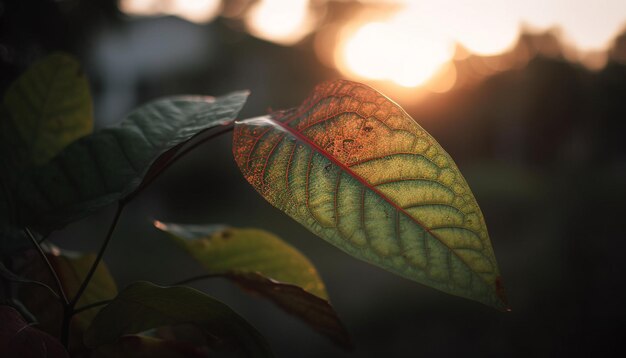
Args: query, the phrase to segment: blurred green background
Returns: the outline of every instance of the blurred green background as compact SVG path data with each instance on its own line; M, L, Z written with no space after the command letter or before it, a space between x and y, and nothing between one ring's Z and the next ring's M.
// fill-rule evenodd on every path
M626 350L621 342L626 324L626 259L625 215L626 179L626 34L616 36L602 52L576 58L557 30L523 31L512 46L496 55L478 56L458 46L452 60L456 78L443 90L428 90L429 86L405 88L388 81L361 79L394 99L451 154L464 174L483 210L513 311L505 313L425 287L359 261L324 242L265 202L241 176L231 156L230 133L201 147L176 164L126 209L105 258L120 287L140 278L166 284L202 272L201 267L151 225L153 220L188 223L221 223L243 227L258 227L274 232L306 254L320 270L335 308L353 337L357 350L344 352L268 302L245 295L236 287L221 281L208 281L195 285L231 305L264 334L279 357L530 356L620 355ZM214 18L197 23L177 16L130 16L114 0L0 1L0 88L2 92L34 60L57 49L72 53L81 61L92 85L97 129L114 124L134 107L158 96L183 93L218 95L239 89L249 89L253 92L240 118L262 115L269 110L298 106L318 82L351 75L323 59L335 44L324 42L333 26L365 12L384 13L398 4L341 1L309 3L318 14L309 35L287 45L257 38L243 16L256 2L225 1ZM114 209L110 208L53 234L51 241L62 247L89 252L98 249Z

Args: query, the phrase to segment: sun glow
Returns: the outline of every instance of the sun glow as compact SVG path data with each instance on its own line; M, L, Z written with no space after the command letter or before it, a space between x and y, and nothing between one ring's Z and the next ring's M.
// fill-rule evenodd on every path
M283 45L291 45L299 41L313 29L314 20L309 10L309 0L263 0L254 4L249 11L245 19L246 25L251 34L257 37Z
M411 22L410 18L402 13L386 22L369 22L348 33L345 40L339 45L336 60L339 67L343 72L365 78L380 80L388 80L405 87L413 87L421 85L428 81L446 63L453 57L453 44L450 40L436 34L428 29Z
M552 28L559 29L565 42L578 50L576 59L588 65L589 53L605 53L613 38L626 24L626 0L578 0L558 1L533 0L517 1L491 0L407 0L393 2L400 6L394 9L395 13L376 13L369 17L355 18L343 27L334 55L334 63L346 76L376 80L388 80L405 87L437 88L436 92L440 92L442 88L450 88L450 78L457 78L453 66L449 76L441 77L441 73L448 73L454 53L450 50L456 43L470 54L482 56L498 56L512 49L524 28L534 31L545 31ZM445 85L432 87L439 79L446 77ZM604 62L596 61L594 68L601 68Z

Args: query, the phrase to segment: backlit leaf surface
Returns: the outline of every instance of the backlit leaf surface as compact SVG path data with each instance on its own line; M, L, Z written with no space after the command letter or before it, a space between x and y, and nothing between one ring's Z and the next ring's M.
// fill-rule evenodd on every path
M482 213L471 191L456 165L443 148L400 107L388 98L368 86L341 80L319 85L308 99L298 108L236 123L233 148L235 160L245 177L264 198L316 234L354 256L408 278L449 293L469 298L500 309L507 307L496 261Z
M169 234L210 273L252 273L257 272L267 277L280 282L294 284L319 297L327 299L328 295L321 279L312 263L301 253L293 247L269 232L257 229L242 229L216 226L212 225L187 225L161 222L157 221L155 226Z

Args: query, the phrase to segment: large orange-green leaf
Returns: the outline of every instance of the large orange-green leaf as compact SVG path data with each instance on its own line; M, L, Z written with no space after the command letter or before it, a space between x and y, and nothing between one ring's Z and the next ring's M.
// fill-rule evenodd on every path
M233 148L235 160L245 177L264 198L319 236L354 256L408 278L449 293L469 298L500 309L507 308L498 268L482 213L470 189L454 162L441 146L398 105L372 88L361 84L340 80L319 85L308 99L298 108L236 123Z
M303 254L271 233L257 229L241 229L212 225L186 225L158 222L154 226L168 233L203 266L211 275L218 275L233 281L245 289L269 299L287 312L301 319L317 331L344 348L351 348L350 337L330 303L324 285L315 268Z

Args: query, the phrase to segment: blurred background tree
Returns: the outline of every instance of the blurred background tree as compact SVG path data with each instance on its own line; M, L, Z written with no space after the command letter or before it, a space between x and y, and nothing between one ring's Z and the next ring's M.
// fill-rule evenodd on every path
M622 1L470 1L374 1L64 0L0 1L0 89L2 93L33 61L55 50L69 51L80 59L91 82L97 128L113 125L135 106L158 96L181 93L220 95L244 87L253 92L241 118L298 105L318 82L343 76L369 84L398 102L447 149L462 170L485 214L513 310L509 315L420 286L353 259L320 240L265 202L243 179L231 158L229 137L207 144L172 168L130 206L107 253L107 264L121 287L138 278L170 283L201 269L171 243L159 238L147 217L175 222L218 223L255 226L273 231L306 253L319 269L336 308L353 335L359 357L425 355L508 356L617 354L624 350L619 331L626 323L626 289L622 282L626 274L623 209L626 192L626 124L626 32L626 4ZM347 356L308 328L266 302L254 301L229 285L211 282L196 285L230 304L265 334L278 356ZM64 247L95 251L113 209L109 209L54 234L51 241Z

